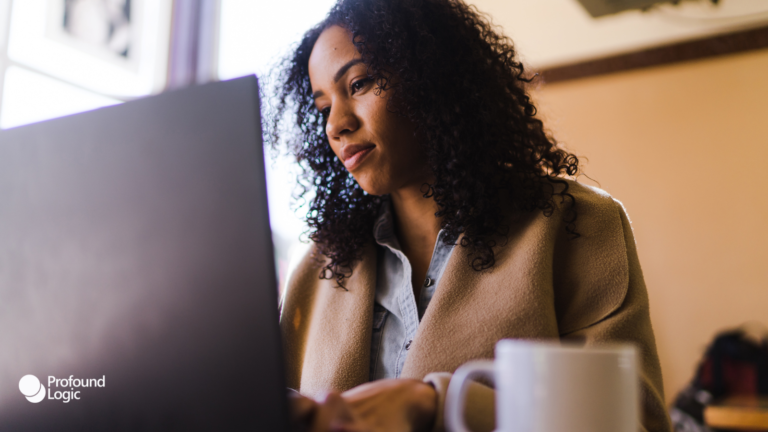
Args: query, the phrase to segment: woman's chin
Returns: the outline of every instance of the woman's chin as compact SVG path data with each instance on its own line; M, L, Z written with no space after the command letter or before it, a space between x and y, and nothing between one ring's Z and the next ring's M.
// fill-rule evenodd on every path
M378 187L367 187L361 184L361 188L367 193L370 195L379 196L387 195L387 194L391 193L390 189Z
M369 176L362 174L364 175L356 176L355 177L359 185L364 191L370 195L380 196L388 194L392 192L392 188L388 184L384 184L380 181L376 181Z
M387 195L406 188L411 189L420 190L424 183L430 183L435 181L431 178L426 176L416 176L408 177L401 172L394 174L390 174L386 171L382 172L381 171L373 172L369 170L360 170L352 174L359 185L367 194L378 196ZM409 172L420 172L415 168Z

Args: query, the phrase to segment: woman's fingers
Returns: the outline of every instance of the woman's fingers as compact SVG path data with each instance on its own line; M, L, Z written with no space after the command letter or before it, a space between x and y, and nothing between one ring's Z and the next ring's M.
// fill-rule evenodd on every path
M355 420L351 410L345 401L338 392L331 392L326 395L324 399L319 400L312 425L311 432L363 432Z
M430 429L435 417L437 396L433 387L421 381L405 379L392 379L372 382L361 385L344 393L330 392L315 401L296 394L291 397L294 419L301 419L305 429L314 432L373 432L396 431L422 431Z
M297 392L291 391L288 395L292 418L302 421L309 421L318 405L314 400L301 395Z
M297 392L293 391L289 391L288 397L291 416L290 421L291 419L292 430L303 432L309 431L313 418L318 407L318 403L311 399L301 395Z
M372 431L420 431L429 430L434 422L437 409L437 395L434 388L428 384L418 380L406 379L389 379L366 383L345 392L343 396L354 415L358 424L364 425Z

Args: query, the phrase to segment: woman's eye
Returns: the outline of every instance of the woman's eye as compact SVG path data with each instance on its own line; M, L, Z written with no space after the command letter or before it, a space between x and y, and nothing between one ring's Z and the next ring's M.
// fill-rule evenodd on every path
M364 89L371 80L370 78L366 78L355 81L351 85L352 94L353 94L360 91Z
M330 112L330 108L324 108L320 110L321 115L325 118L326 118L329 116Z

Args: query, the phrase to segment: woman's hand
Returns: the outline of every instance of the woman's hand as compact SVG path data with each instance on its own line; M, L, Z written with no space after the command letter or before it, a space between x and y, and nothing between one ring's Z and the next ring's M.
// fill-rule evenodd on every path
M350 407L338 392L330 392L317 401L295 393L289 395L291 410L292 430L304 432L363 432L364 430L352 415Z
M354 388L342 394L343 399L347 402L353 414L366 432L385 431L428 431L432 426L437 409L437 394L432 386L419 380L407 379L387 379L370 382Z
M437 409L437 396L433 387L421 381L409 379L389 379L366 383L341 394L331 392L321 400L316 401L300 396L294 397L292 404L295 419L305 426L312 432L334 432L427 431L431 428Z

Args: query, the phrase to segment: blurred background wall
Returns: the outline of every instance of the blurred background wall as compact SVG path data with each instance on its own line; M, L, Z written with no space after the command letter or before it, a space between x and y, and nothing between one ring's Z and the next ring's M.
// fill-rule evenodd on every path
M550 128L571 150L586 157L585 171L596 183L582 176L580 181L602 187L624 203L632 222L651 303L651 314L663 368L668 402L692 377L694 369L714 333L750 320L768 322L768 200L765 196L768 185L764 166L768 158L768 49L756 52L541 86L535 95Z
M692 378L697 362L715 333L751 320L768 323L768 181L764 167L768 158L768 49L737 54L540 85L532 92L548 127L559 141L583 158L586 175L578 180L604 189L623 202L631 219L650 299L652 319L664 375L667 402ZM741 10L750 21L719 20L699 22L699 26L682 26L667 18L635 12L592 21L579 10L570 12L575 18L557 24L546 20L544 12L523 9L515 1L477 0L477 7L490 13L513 39L535 70L621 52L622 45L631 50L712 34L716 25L745 27L766 17L755 10ZM565 1L546 0L532 9L561 6L570 7ZM762 6L744 2L737 6L744 8ZM548 16L566 15L562 8ZM643 33L644 25L657 29ZM669 8L668 14L686 12Z

